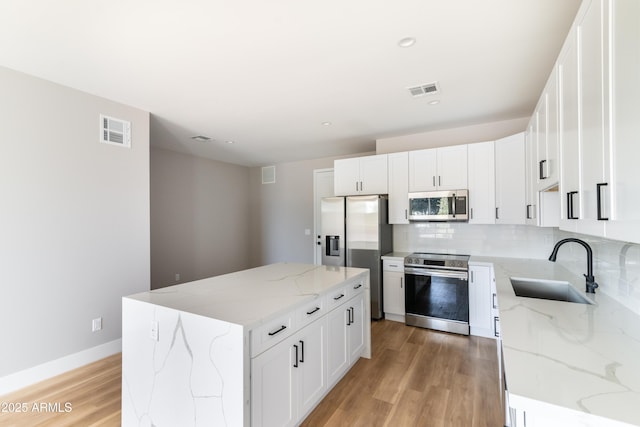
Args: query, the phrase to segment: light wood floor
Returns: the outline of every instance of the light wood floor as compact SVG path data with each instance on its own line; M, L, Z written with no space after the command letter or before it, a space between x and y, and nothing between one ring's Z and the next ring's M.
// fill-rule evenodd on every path
M303 427L342 426L368 426L491 427L501 426L495 341L476 337L466 337L410 327L400 323L382 320L372 324L373 356L371 360L361 358L303 423ZM28 413L0 413L0 426L120 426L121 355L118 354L1 398L0 402L27 403ZM58 404L62 411L68 401L72 406L70 412L31 412L33 404L40 402Z

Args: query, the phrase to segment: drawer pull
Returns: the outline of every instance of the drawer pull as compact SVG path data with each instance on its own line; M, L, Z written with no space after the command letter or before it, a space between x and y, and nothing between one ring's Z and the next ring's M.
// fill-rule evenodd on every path
M344 297L345 296L344 294L340 294L339 296L332 298L336 301Z
M320 310L320 307L316 307L312 310L305 313L308 315L311 315L315 313Z
M362 284L359 284L353 287L354 290L358 289L362 287Z
M281 332L286 329L286 326L284 325L282 325L278 330L274 331L268 333L269 336L273 336Z

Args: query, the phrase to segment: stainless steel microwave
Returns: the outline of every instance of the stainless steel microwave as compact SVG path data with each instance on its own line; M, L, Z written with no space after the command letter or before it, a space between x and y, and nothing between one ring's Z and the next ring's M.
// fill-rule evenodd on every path
M409 193L409 212L408 219L414 221L468 221L469 199L468 190L453 190L449 191L441 191L415 192Z

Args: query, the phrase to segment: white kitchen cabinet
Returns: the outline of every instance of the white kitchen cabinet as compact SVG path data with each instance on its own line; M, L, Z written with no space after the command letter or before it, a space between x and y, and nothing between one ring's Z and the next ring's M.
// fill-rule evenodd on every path
M581 205L580 188L579 161L580 155L579 125L579 90L578 67L576 40L576 32L571 30L557 61L558 85L558 101L560 113L559 127L560 147L560 228L569 231L576 232L577 228Z
M477 143L468 145L468 178L469 200L469 218L468 222L471 224L495 224L496 205L495 164L494 141L487 142Z
M252 361L252 426L286 426L295 425L299 419L314 407L327 389L326 360L325 354L327 323L323 318L310 324L294 335L256 357Z
M532 137L535 147L531 146L536 158L532 157L532 174L535 179L532 190L537 191L543 191L558 184L558 119L557 96L557 80L555 67L551 73L541 97L534 113L535 119Z
M525 148L525 224L530 225L537 225L538 208L537 175L537 167L536 162L537 156L538 122L539 112L535 111L528 126L525 136L524 146Z
M358 360L364 348L365 333L364 329L365 325L365 318L364 295L360 293L336 308L327 316L328 324L327 357L327 371L328 377L327 382L330 387L334 385L343 375L350 366Z
M334 160L334 191L336 196L383 194L388 194L387 171L387 154L376 155L363 157Z
M383 259L383 306L386 319L405 323L405 304L404 281L404 267L402 259L395 260Z
M618 240L640 243L640 185L638 161L640 157L640 145L637 140L640 133L640 121L637 114L640 109L640 3L636 0L616 0L611 5L610 11L612 27L610 31L612 49L610 53L612 68L609 72L611 83L610 104L612 111L609 133L611 165L609 186L602 188L602 197L610 206L607 213L607 206L603 206L604 214L610 218L606 225L606 236Z
M496 190L495 197L495 224L524 224L526 211L525 200L525 143L524 132L497 140L494 144L495 154L495 186Z
M467 175L467 145L454 146L412 151L409 154L409 191L414 192L438 190L450 190L467 189L468 184Z
M348 343L349 365L351 365L357 361L362 353L364 346L365 331L364 316L365 311L364 304L364 298L362 294L360 294L347 303L347 313L348 317L347 326Z
M579 86L580 102L580 145L579 168L581 172L580 199L580 219L577 232L593 235L604 236L605 232L605 221L598 220L598 193L601 188L599 184L608 182L609 168L609 142L606 137L605 118L605 77L606 67L604 67L605 54L604 47L606 30L605 25L604 4L602 0L586 1L586 7L583 14L579 15L577 23L578 67L580 71Z
M470 334L472 335L495 338L493 326L493 301L491 289L492 283L492 267L484 265L476 265L470 262L469 267L469 318Z
M409 172L409 152L400 152L388 154L388 220L390 224L409 224L408 216L409 202L408 204Z

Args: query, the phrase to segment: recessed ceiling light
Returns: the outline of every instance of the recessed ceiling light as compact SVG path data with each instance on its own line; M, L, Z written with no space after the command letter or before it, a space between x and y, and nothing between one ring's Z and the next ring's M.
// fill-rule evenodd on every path
M320 123L324 126L328 126L332 125L332 123L328 121L327 121Z
M212 138L202 135L195 135L197 136L192 136L191 139L202 142L210 141Z
M230 140L229 140L224 141L228 144L234 144L234 141Z
M400 39L398 42L398 46L403 48L407 48L412 46L416 43L416 39L413 37L407 37Z
M440 103L440 101L438 100L433 100L428 103L430 105L436 105Z

